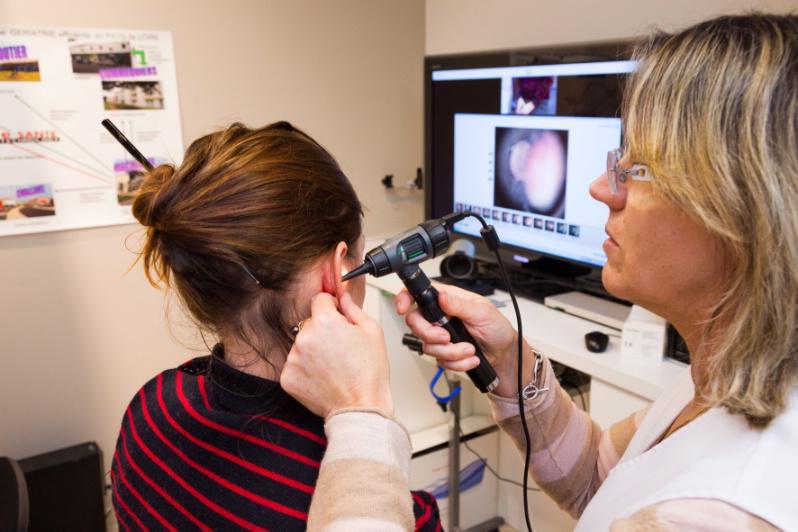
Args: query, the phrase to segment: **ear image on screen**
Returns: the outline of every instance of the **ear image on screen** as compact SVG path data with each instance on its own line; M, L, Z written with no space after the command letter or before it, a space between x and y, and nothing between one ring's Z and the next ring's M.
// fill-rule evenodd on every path
M511 114L526 115L557 115L557 76L543 76L541 77L518 77L512 79L512 98L509 104Z
M558 218L565 218L565 204L568 140L568 130L543 129L510 128L497 127L495 134L495 169L494 196L496 206Z

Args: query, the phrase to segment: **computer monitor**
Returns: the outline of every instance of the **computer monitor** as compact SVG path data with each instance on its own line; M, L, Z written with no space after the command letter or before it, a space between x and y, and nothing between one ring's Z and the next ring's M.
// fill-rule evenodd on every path
M427 179L426 214L429 219L454 211L477 212L496 227L508 260L520 264L529 263L542 256L599 269L606 260L602 247L608 208L589 197L588 185L605 170L607 152L622 145L619 112L624 77L635 68L634 62L624 57L625 43L613 43L595 47L517 51L504 53L430 57L426 59L426 171ZM455 226L455 234L477 240L480 224L469 218ZM514 65L520 59L533 65ZM483 247L480 255L489 258Z

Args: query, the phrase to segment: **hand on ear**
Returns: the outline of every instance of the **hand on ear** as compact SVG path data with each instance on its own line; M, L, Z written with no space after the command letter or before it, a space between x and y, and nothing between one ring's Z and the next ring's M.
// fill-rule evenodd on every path
M311 317L298 334L285 363L279 379L283 389L313 412L323 418L343 408L375 409L387 417L392 417L394 409L389 381L390 367L382 329L379 324L364 313L348 294L344 294L338 300L328 294L316 294L311 303Z

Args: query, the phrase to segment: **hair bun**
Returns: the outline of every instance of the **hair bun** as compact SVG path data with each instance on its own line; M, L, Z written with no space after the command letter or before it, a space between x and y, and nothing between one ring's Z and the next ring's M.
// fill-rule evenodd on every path
M132 212L134 216L143 226L163 231L162 222L162 216L165 206L165 192L168 188L175 171L175 166L163 163L148 173L132 205Z

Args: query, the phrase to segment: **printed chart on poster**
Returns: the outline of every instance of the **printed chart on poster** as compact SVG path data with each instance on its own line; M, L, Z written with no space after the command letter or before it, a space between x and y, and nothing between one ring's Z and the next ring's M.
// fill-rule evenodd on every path
M0 26L0 236L136 222L131 213L131 204L143 179L143 169L101 125L103 118L110 118L153 164L178 163L182 155L182 138L174 56L171 33L158 31L16 27Z

